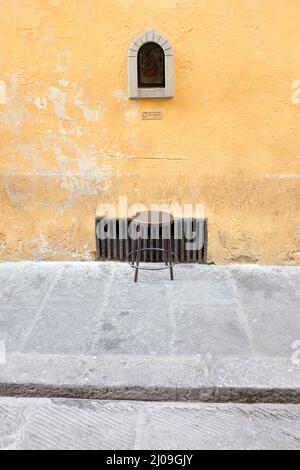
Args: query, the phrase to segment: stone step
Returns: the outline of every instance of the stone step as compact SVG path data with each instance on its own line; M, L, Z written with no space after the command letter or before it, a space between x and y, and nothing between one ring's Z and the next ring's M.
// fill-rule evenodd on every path
M187 401L216 402L269 403L300 403L300 368L295 366L286 358L248 358L200 356L147 356L106 354L95 356L81 355L56 355L12 353L7 355L7 361L5 365L0 366L0 396L87 398L119 400Z

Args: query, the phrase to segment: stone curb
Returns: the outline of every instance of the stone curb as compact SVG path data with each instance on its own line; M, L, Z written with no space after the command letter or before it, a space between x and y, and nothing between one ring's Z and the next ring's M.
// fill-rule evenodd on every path
M6 365L0 366L0 395L5 396L96 399L111 400L162 401L195 401L221 403L235 402L240 403L281 403L300 404L300 368L292 365L288 359L255 358L251 359L228 358L221 359L208 356L145 356L123 355L79 356L44 355L15 353L8 355Z

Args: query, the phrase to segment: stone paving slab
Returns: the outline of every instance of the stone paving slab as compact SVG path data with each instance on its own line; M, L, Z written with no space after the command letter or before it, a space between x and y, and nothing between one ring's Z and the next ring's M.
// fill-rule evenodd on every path
M0 289L0 305L7 307L17 307L32 308L40 306L47 293L60 272L60 267L54 264L34 263L0 263L0 271L2 278Z
M255 354L273 357L285 357L289 355L291 350L291 340L293 337L291 330L292 324L295 329L293 333L299 335L300 321L299 295L297 291L299 290L299 278L294 276L296 270L292 269L281 270L277 272L276 267L273 275L267 275L264 270L241 271L240 269L232 270L232 276L236 284L236 293L241 311L247 323L253 347Z
M68 389L71 396L78 396L79 391L92 389L96 397L119 398L130 396L135 399L156 399L160 392L167 399L207 399L254 401L253 392L261 388L258 398L264 401L271 400L270 389L277 401L300 401L300 356L295 348L300 340L300 296L299 291L300 267L208 266L188 265L178 266L175 271L175 281L171 282L165 272L141 273L139 284L134 284L132 271L126 263L27 263L0 263L0 341L5 343L8 355L6 364L0 364L0 394L16 388L24 391L34 385L43 396L41 387L54 390Z
M161 403L130 402L82 400L0 398L0 450L129 450L248 450L300 450L300 405L257 405Z

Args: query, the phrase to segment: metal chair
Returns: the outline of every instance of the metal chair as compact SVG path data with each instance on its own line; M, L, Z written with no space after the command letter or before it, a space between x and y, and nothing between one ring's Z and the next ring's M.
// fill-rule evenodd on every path
M134 245L132 255L132 261L131 265L135 272L134 281L137 282L139 270L152 271L170 269L170 275L172 282L174 279L174 269L175 263L173 263L173 259L174 253L172 253L171 236L171 230L174 223L174 219L172 215L165 212L153 211L145 211L137 214L133 219L132 224L134 239ZM140 267L141 253L149 250L156 251L164 253L165 267L163 268L150 268ZM149 231L152 233L160 233L160 229L162 234L163 248L142 248L142 240L148 239Z

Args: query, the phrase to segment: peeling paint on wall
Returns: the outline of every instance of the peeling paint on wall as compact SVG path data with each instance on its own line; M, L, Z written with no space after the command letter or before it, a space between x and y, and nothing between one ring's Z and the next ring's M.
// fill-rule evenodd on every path
M79 107L82 111L84 118L87 122L92 122L99 121L101 113L101 110L99 105L98 104L96 110L92 110L88 108L89 107L84 104L83 100L76 100L75 102L75 106Z
M119 90L115 90L113 93L113 97L115 97L119 102L123 101L127 101L128 99L128 97L126 93L121 89Z
M0 123L15 135L19 135L22 127L24 123L30 119L30 113L25 105L21 104L15 104L11 103L1 112L0 117Z
M39 110L47 109L47 100L43 97L39 97L34 100L34 103Z
M59 82L60 86L67 87L70 83L71 82L65 79L60 79Z
M6 86L4 81L2 80L0 80L0 105L5 105L6 103Z
M134 107L125 113L125 117L127 121L133 121L138 119L140 115L138 107Z
M49 90L49 97L52 102L54 107L54 111L59 119L68 120L72 119L66 114L65 107L67 100L67 94L64 92L55 87L50 87Z
M0 254L2 251L3 253L6 248L6 235L2 233L0 233Z
M278 179L285 180L287 180L292 179L290 180L296 179L300 179L300 173L294 174L286 174L281 173L277 174L270 174L266 175L267 178Z

